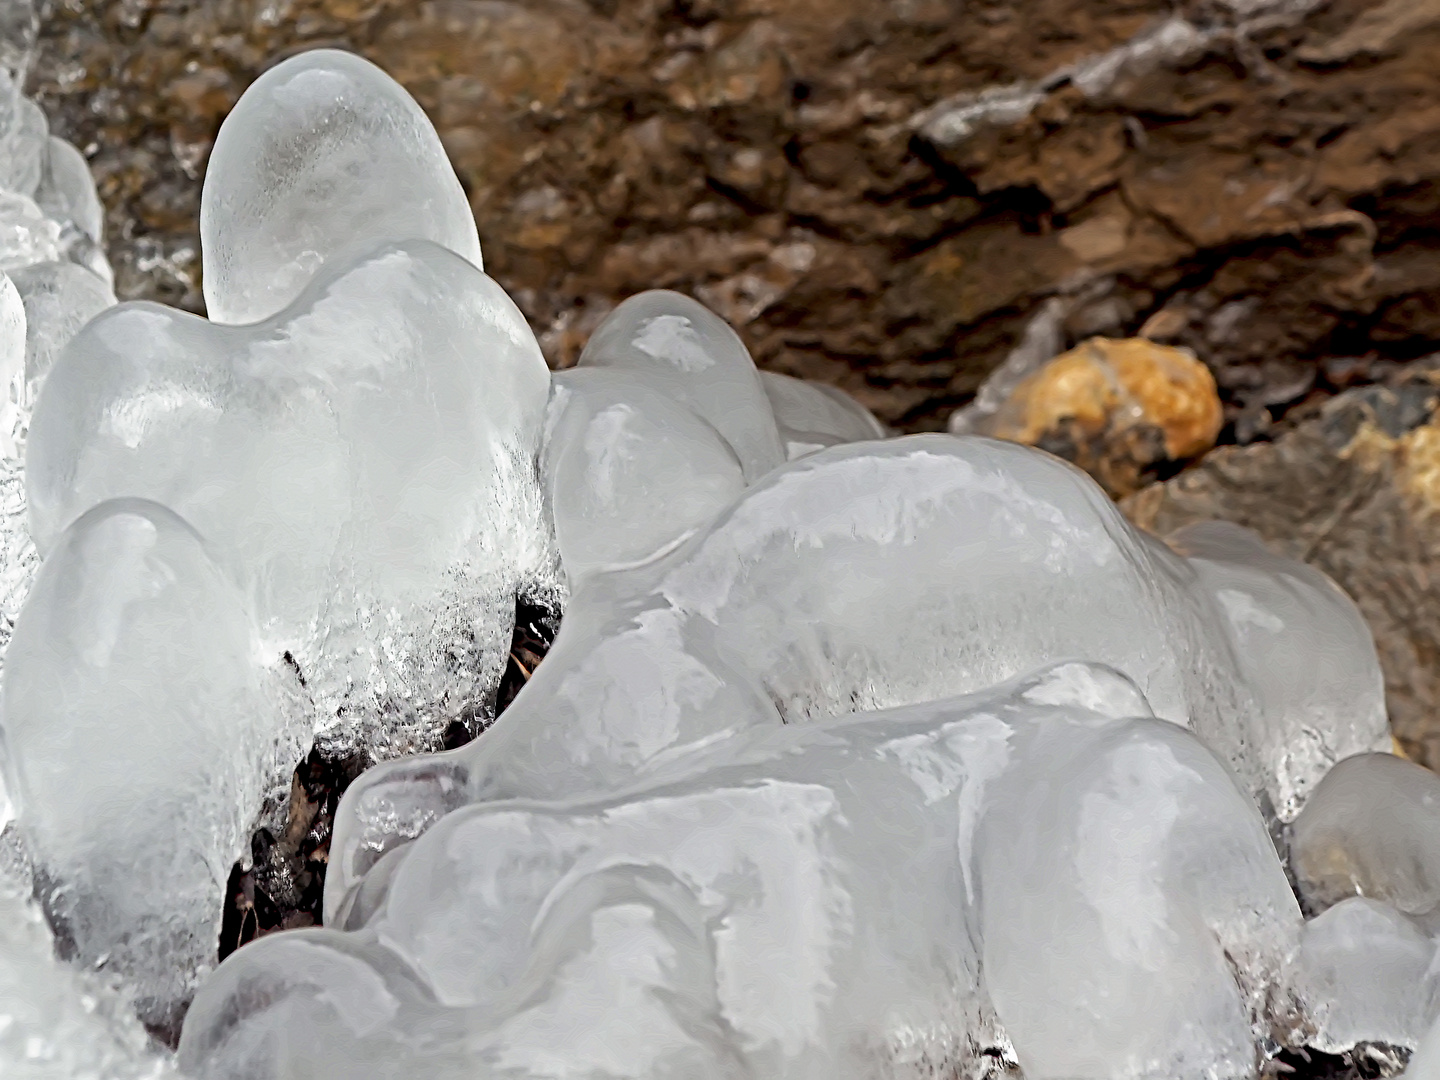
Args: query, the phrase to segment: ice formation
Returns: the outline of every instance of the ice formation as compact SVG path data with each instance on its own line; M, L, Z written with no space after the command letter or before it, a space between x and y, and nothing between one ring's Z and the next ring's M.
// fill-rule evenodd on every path
M143 987L139 1008L145 1019L163 1023L193 991L193 981L214 959L224 881L277 774L288 770L304 749L308 716L287 713L266 677L243 596L210 559L203 542L186 523L160 505L117 499L97 506L67 529L45 558L9 646L3 700L7 779L51 919L86 965L104 964Z
M432 126L406 92L366 60L323 49L287 59L255 82L225 122L208 165L201 218L208 320L149 303L112 306L93 185L74 149L52 140L10 71L0 88L0 300L2 616L13 617L45 552L5 658L0 750L0 967L0 1075L223 1078L716 1077L823 1080L1014 1074L1040 1079L1255 1078L1281 1046L1348 1052L1367 1042L1415 1048L1414 1075L1437 1067L1438 779L1390 755L1376 649L1356 608L1330 581L1233 526L1197 525L1162 542L1133 528L1085 474L1036 450L976 437L889 435L872 414L838 391L758 370L736 332L695 300L664 290L632 296L596 330L575 369L548 374L531 330L482 265L473 219ZM213 967L223 882L257 821L277 821L287 772L313 739L382 760L343 796L330 840L323 927L270 934ZM554 648L502 716L468 746L427 754L454 720L482 727L505 660L517 596L565 606ZM177 1056L146 1042L138 1017L163 1034L188 1006Z
M1429 770L1389 754L1356 755L1339 763L1324 777L1291 829L1291 861L1301 895L1312 909L1320 911L1352 895L1380 899L1409 915L1427 917L1435 930L1440 931L1440 778Z
M180 1064L208 1076L351 1076L316 1059L284 1060L311 1030L339 1031L365 1016L369 1076L397 1075L421 1061L429 1075L449 1075L467 1060L516 1077L576 1074L865 1078L889 1057L919 1069L961 1068L986 1023L1003 1025L1028 1076L1248 1076L1254 1068L1252 1007L1224 959L1242 959L1262 998L1299 927L1299 913L1259 815L1215 757L1183 729L1150 718L1138 689L1109 669L1074 663L977 696L804 726L765 728L720 744L642 788L587 802L479 804L449 815L416 843L397 851L341 915L353 932L344 947L332 931L314 935L304 983L291 975L281 947L243 950L202 992L185 1030ZM430 1001L390 988L418 976ZM1036 801L1037 777L1069 777ZM1067 923L1043 915L1063 908L1076 913Z
M547 388L546 368L524 319L498 286L467 261L426 240L382 244L343 264L327 265L283 313L248 327L227 327L153 304L125 303L97 317L71 342L47 379L32 421L26 471L31 527L42 554L71 520L105 499L137 495L169 505L214 544L230 575L243 582L271 653L295 656L329 725L343 716L383 716L392 752L422 746L498 681L518 588L544 573L549 543L542 528L535 462Z
M267 71L248 89L222 125L207 166L200 213L205 298L210 317L219 323L248 324L267 319L288 307L321 268L357 248L373 248L378 242L423 239L448 248L480 269L482 265L479 238L465 195L431 123L413 99L378 67L352 54L324 48L299 55Z

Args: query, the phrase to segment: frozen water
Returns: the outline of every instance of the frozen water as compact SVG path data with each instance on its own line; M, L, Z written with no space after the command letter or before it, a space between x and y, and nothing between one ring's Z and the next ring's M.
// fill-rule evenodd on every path
M42 382L64 346L94 317L116 303L115 294L105 280L73 261L40 263L10 272L23 302L28 325L24 361L26 416Z
M1258 720L1251 732L1251 753L1263 762L1269 793L1280 819L1290 821L1299 810L1312 788L1339 758L1390 746L1382 675L1372 636L1355 603L1324 574L1299 562L1269 552L1255 533L1231 523L1207 522L1184 529L1170 537L1170 543L1189 557L1203 588L1213 596L1231 631L1241 672L1260 700Z
M450 719L494 693L511 631L516 591L554 561L542 513L536 463L547 390L547 370L524 318L496 284L469 263L432 243L381 246L345 265L327 266L287 311L253 327L225 327L155 304L123 304L94 319L67 347L48 377L31 422L26 477L34 536L43 554L66 523L104 499L129 495L151 498L176 510L212 541L229 572L246 587L272 654L292 651L326 717L372 718L373 751L390 754L432 744Z
M734 452L711 425L681 404L651 388L643 378L624 371L601 368L580 368L555 373L546 427L545 478L562 562L573 588L581 579L596 572L633 566L670 549L711 520L744 489L743 474Z
M1403 1075L1408 1080L1440 1080L1440 1019L1437 1019L1429 1028L1414 1052Z
M1080 738L1036 737L989 796L975 842L984 981L1027 1078L1254 1076L1256 1038L1299 928L1299 911L1260 815L1208 749L1179 728L1153 724L1099 728Z
M323 48L295 56L269 70L249 87L221 126L207 165L200 215L204 292L210 318L222 323L255 323L288 307L322 266L359 247L373 248L379 241L429 240L482 267L480 244L468 202L431 123L409 93L376 66L350 53Z
M376 888L336 911L354 930L349 957L365 956L370 972L335 958L299 1007L238 1024L258 986L287 977L277 955L241 950L203 991L186 1028L182 1058L189 1067L220 1061L219 1076L240 1075L239 1054L264 1042L273 1062L311 1038L317 1009L379 1012L379 993L356 1006L354 986L389 986L395 971L414 970L436 997L421 1019L399 1023L404 998L366 1028L367 1039L399 1041L419 1028L452 1045L428 1048L441 1061L463 1048L472 1061L515 1076L604 1075L647 1077L694 1075L846 1078L970 1074L994 1005L1030 1077L1252 1076L1251 994L1262 998L1299 929L1299 913L1263 824L1219 761L1181 728L1155 721L1136 687L1108 668L1071 664L980 695L803 727L776 727L731 740L633 790L584 803L489 803L458 810L375 868ZM1049 981L990 948L1018 935ZM1097 1031L1065 1048L1054 1033L1089 1019ZM1237 985L1224 953L1244 960L1252 985ZM1016 863L1016 839L1036 844L1028 862ZM1085 920L1099 920L1108 934L1097 948ZM1118 845L1125 875L1106 888ZM1046 800L1034 799L1037 774L1051 781ZM273 1063L258 1076L305 1075ZM1095 1046L1103 1037L1112 1053L1096 1067ZM1051 917L1057 909L1077 913L1073 924ZM1146 906L1135 923L1133 888Z
M211 561L203 542L187 524L163 507L137 499L100 504L56 539L22 611L7 653L3 691L3 741L8 788L17 806L19 826L38 867L49 912L81 963L105 966L135 982L142 1017L167 1022L215 955L224 882L276 777L293 766L307 733L304 715L282 708L276 678L262 671L244 598Z
M747 483L754 481L787 459L765 387L743 342L727 323L697 301L669 290L651 290L628 298L595 330L582 353L578 364L637 372L655 388L685 405L714 426L738 455Z
M99 974L79 971L56 958L52 935L38 906L31 901L28 868L17 864L10 835L0 839L0 915L0 1074L8 1080L158 1080L176 1075L168 1060L153 1048L121 990Z
M1319 911L1350 896L1366 896L1385 901L1409 915L1440 915L1440 777L1429 770L1389 754L1372 753L1354 756L1339 763L1325 777L1291 828L1291 861L1301 894L1310 907Z
M761 372L760 377L786 446L787 458L793 460L810 452L841 443L884 438L887 432L870 411L839 389L773 372Z
M1316 1030L1309 1044L1327 1053L1342 1053L1363 1042L1375 1042L1413 1049L1432 1023L1440 1016L1440 965L1436 965L1436 945L1414 921L1384 902L1362 897L1351 897L1306 923L1293 976L1294 988L1305 1003Z
M1110 664L1137 681L1160 717L1195 727L1259 792L1265 785L1246 754L1255 708L1222 621L1187 562L1128 526L1097 486L1074 467L1030 448L983 439L930 435L834 447L785 466L750 488L714 523L673 553L632 571L605 575L573 595L551 654L493 729L438 770L426 759L398 763L357 780L339 816L330 872L345 881L360 850L384 850L391 827L411 831L455 803L447 784L466 787L471 798L556 797L615 789L648 768L745 727L821 719L851 711L915 703L984 688L1057 660L1077 657Z

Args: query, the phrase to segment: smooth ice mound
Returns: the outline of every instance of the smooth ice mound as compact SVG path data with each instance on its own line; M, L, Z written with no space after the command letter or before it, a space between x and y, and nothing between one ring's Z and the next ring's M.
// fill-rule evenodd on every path
M629 571L601 575L573 596L550 657L484 739L449 755L407 759L367 774L352 787L338 815L330 878L347 889L372 858L443 811L467 801L524 796L559 798L620 787L642 772L737 731L914 703L985 688L1065 657L1109 663L1139 684L1158 716L1191 727L1228 760L1251 792L1272 808L1281 805L1290 745L1273 734L1331 722L1329 714L1311 716L1249 676L1240 639L1214 590L1215 574L1274 573L1273 556L1237 547L1200 567L1128 525L1091 479L1056 458L1011 443L936 435L837 446L781 467L747 490L702 532L668 555ZM1371 639L1362 622L1294 623L1273 631L1272 651L1357 653L1354 680L1333 672L1333 691L1356 702L1362 724L1347 714L1327 732L1323 753L1337 757L1371 748L1386 731ZM1272 600L1252 581L1256 612Z
M433 744L447 722L492 694L509 640L516 591L542 578L551 560L534 463L546 397L547 371L529 328L504 291L471 264L432 243L383 244L345 265L328 266L284 312L253 326L228 327L154 304L128 302L100 315L72 341L50 373L32 419L26 474L32 532L43 554L66 524L102 500L123 496L151 498L177 511L214 545L228 572L244 585L268 647L295 657L328 726L355 724L339 716L380 718L366 733L388 754Z
M1434 931L1440 931L1440 778L1429 770L1389 754L1372 753L1354 756L1339 763L1325 776L1292 827L1290 844L1292 865L1301 897L1317 912L1355 895L1379 899L1410 915L1425 918Z
M557 547L572 588L592 573L635 566L669 550L716 516L745 487L741 466L729 444L704 419L627 371L580 367L553 375L544 458L546 493L553 513Z
M301 54L273 67L248 88L221 126L207 165L200 214L204 293L209 316L218 323L255 323L288 307L321 268L346 252L383 241L430 240L482 268L479 239L466 197L429 119L406 91L374 64L346 52L322 48Z
M838 389L773 372L761 371L760 378L786 447L787 458L791 460L823 448L841 443L873 440L886 437L886 429L867 409Z
M18 812L17 824L40 878L38 894L79 962L118 972L140 988L139 1012L151 1023L170 1022L214 958L223 885L266 795L302 752L309 733L308 716L283 707L282 672L266 672L242 594L216 566L199 536L169 510L137 499L102 503L61 535L37 576L8 648L0 732L8 790Z
M982 1032L1002 1024L1028 1077L1252 1076L1256 1012L1299 931L1299 913L1260 817L1220 762L1185 730L1153 719L1136 687L1106 668L1072 664L974 697L742 735L620 794L571 803L498 802L461 809L378 866L341 914L352 933L325 931L245 948L218 971L196 1001L181 1044L181 1066L208 1076L353 1076L359 1059L369 1076L462 1075L467 1065L497 1075L856 1077L970 1074ZM335 1062L306 1052L308 1042L349 1044ZM1252 985L1237 984L1225 957L1243 964ZM1036 777L1066 777L1035 800ZM299 969L291 956L304 948L312 959ZM1148 906L1137 913L1131 880Z
M578 365L632 372L646 379L655 389L678 400L713 426L738 456L746 481L753 482L787 458L764 385L745 346L731 326L692 298L666 290L652 290L631 297L616 308L594 332L582 352Z

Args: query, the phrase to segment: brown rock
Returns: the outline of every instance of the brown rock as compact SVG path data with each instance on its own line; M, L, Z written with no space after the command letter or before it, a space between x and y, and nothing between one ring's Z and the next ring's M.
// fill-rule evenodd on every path
M49 4L33 86L59 132L86 149L102 185L120 294L200 306L196 220L200 176L223 111L274 59L318 44L351 47L395 73L433 117L472 200L490 272L522 302L555 365L572 361L587 329L629 292L661 283L720 303L763 365L844 385L904 429L939 428L1009 351L1046 300L1085 295L1065 325L1066 342L1146 332L1192 349L1213 371L1235 433L1252 433L1309 387L1326 355L1423 355L1440 345L1440 244L1431 225L1440 207L1440 24L1436 0L1331 0L1327 4L1144 0L914 0L882 5L850 0L169 0L72 0Z
M1051 450L1085 468L1114 495L1128 494L1163 466L1201 455L1213 445L1222 423L1222 412L1213 376L1191 353L1143 339L1114 340L1096 337L1054 359L1021 382L986 426L990 435Z
M1432 372L1423 371L1396 384L1349 391L1330 401L1320 413L1273 443L1218 448L1194 467L1164 483L1153 485L1125 499L1120 506L1136 524L1163 535L1194 521L1213 518L1235 521L1258 531L1276 550L1311 563L1331 577L1356 600L1374 633L1386 682L1387 703L1395 736L1408 756L1433 768L1440 765L1440 419L1434 414L1440 393Z

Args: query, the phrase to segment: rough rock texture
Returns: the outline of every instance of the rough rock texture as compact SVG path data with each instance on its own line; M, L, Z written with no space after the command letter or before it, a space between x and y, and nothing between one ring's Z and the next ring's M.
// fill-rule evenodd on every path
M1426 226L1440 203L1440 4L1427 0L925 0L346 0L49 0L33 87L61 132L84 148L99 176L121 296L153 296L198 307L197 185L218 122L252 77L274 59L316 44L344 44L380 62L414 92L434 118L472 199L491 272L522 302L554 364L569 363L595 323L625 294L656 285L691 291L735 321L762 364L846 386L893 425L938 428L1010 349L1047 298L1064 301L1063 347L1095 334L1149 336L1190 346L1215 371L1235 437L1247 442L1294 400L1368 376L1367 354L1411 358L1440 341L1440 243Z
M1306 561L1328 574L1354 597L1373 630L1386 680L1387 703L1395 736L1407 755L1435 769L1440 763L1440 525L1440 362L1418 364L1390 386L1375 386L1344 392L1277 441L1246 447L1222 447L1170 481L1149 487L1121 502L1132 521L1162 535L1198 519L1223 518L1254 528L1278 551Z
M975 427L976 432L1040 447L1072 461L1096 477L1113 497L1131 493L1158 472L1175 472L1182 462L1201 455L1213 446L1222 424L1222 409L1212 374L1191 352L1138 338L1116 339L1096 337L1055 358L1019 383L989 421Z

